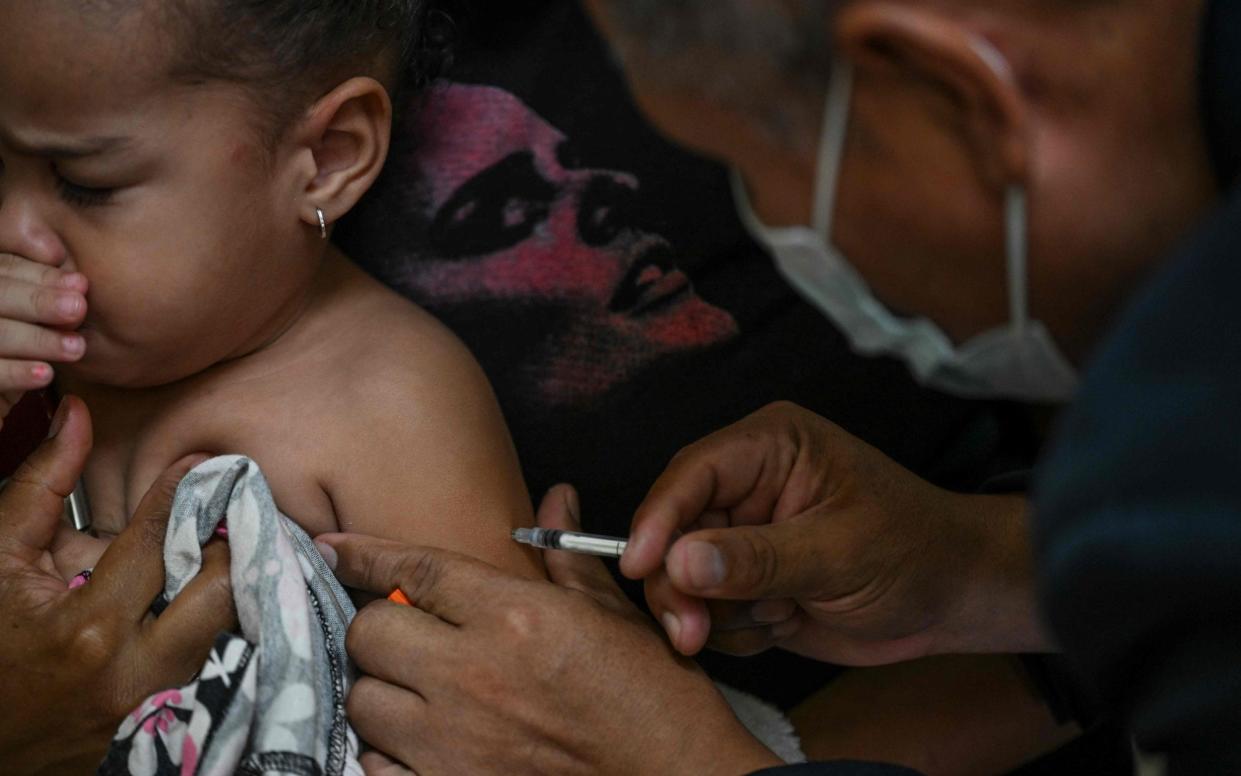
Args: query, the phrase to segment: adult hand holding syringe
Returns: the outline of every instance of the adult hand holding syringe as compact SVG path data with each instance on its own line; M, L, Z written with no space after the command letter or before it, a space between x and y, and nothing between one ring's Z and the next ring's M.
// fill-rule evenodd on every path
M620 570L628 577L644 580L647 602L677 650L691 656L706 646L745 656L779 646L815 659L847 665L886 664L946 653L1043 651L1053 648L1037 609L1025 497L955 494L931 485L834 424L794 404L774 404L684 450L674 458L637 511Z

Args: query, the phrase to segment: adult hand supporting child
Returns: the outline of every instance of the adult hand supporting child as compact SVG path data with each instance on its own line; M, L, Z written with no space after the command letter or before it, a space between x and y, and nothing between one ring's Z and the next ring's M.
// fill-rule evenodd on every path
M66 563L65 554L83 551L61 533L63 501L78 479L91 446L90 420L84 404L72 397L65 400L54 419L50 438L30 457L0 494L0 669L0 759L8 774L94 771L121 719L153 691L183 683L202 665L217 633L235 624L229 580L227 547L208 546L202 573L157 620L148 616L150 604L163 588L163 539L173 495L180 480L203 457L189 456L170 467L147 493L126 530L103 552L90 584L70 591L57 569Z
M83 275L8 253L0 252L0 428L9 411L25 391L43 388L51 383L53 375L52 363L77 361L85 352L84 340L70 330L80 325L86 314L88 282Z

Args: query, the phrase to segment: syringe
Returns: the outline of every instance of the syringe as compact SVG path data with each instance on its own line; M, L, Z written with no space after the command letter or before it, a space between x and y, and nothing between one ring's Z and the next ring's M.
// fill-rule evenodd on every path
M618 558L623 554L628 543L628 539L580 533L555 529L531 528L519 528L512 531L512 538L519 543L543 549L551 549L596 556Z

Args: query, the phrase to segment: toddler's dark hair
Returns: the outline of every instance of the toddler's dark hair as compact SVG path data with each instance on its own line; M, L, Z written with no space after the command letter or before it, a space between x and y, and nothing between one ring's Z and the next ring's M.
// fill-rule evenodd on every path
M173 38L172 76L188 82L225 81L240 84L251 90L265 119L264 129L274 141L305 108L341 80L356 75L370 75L384 82L391 91L421 88L447 66L453 29L446 0L157 0Z

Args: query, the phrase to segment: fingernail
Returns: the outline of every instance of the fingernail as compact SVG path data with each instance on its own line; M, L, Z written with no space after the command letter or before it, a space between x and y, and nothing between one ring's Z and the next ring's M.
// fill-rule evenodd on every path
M67 402L62 399L52 419L48 434L46 439L53 439L62 431L67 421Z
M671 642L675 643L678 641L681 630L681 624L678 618L671 612L666 612L659 618L669 636Z
M335 571L337 567L338 561L337 553L333 547L325 543L314 541L316 547L329 569Z
M707 589L717 587L725 581L727 572L724 557L714 545L706 542L694 541L689 543L686 549L686 555L688 563L688 574L692 583L700 589Z
M54 373L51 367L45 364L37 364L31 367L31 374L33 378L37 383L45 385L52 379Z
M76 317L80 312L84 301L81 296L73 294L67 294L58 296L55 302L55 306L58 313L65 318L69 318Z
M66 355L75 357L84 354L86 346L85 340L81 336L75 335L67 335L62 338L62 346L63 350Z

